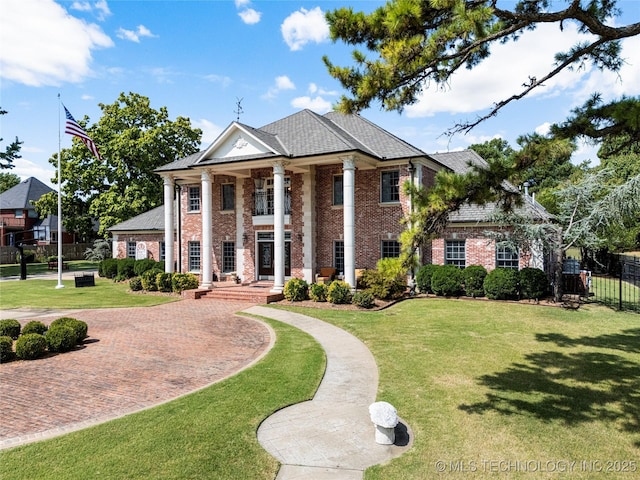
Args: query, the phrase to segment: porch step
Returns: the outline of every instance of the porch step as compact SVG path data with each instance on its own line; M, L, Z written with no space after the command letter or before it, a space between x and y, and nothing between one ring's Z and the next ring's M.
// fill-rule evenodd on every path
M220 300L243 301L262 304L276 302L284 299L283 293L271 293L272 284L264 283L257 283L249 285L227 286L215 286L210 290L203 291L199 290L196 298L207 300Z

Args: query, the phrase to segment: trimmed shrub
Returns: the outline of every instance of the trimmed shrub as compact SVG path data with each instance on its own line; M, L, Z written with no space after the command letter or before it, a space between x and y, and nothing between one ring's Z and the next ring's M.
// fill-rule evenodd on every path
M484 283L485 294L489 299L498 300L518 299L518 271L514 269L500 268L496 268L487 274Z
M152 259L141 259L139 260L135 260L134 267L134 275L139 276L145 272L154 268L160 268L158 264L159 263Z
M180 293L185 290L197 289L198 285L198 280L197 276L191 273L174 273L172 277L172 290L176 293Z
M113 258L109 258L101 261L98 266L98 275L101 277L112 279L116 277L117 273L118 265L118 260Z
M117 264L117 279L122 281L136 276L134 271L134 267L136 260L132 258L121 258L123 259L118 259Z
M135 276L137 277L134 277L129 280L129 284L130 290L135 291L139 291L143 290L142 282L140 276Z
M462 270L463 280L465 295L471 297L480 297L484 296L484 280L487 275L487 271L486 268L480 265L471 265Z
M22 334L35 333L44 335L48 328L45 324L39 321L34 320L27 323L22 329Z
M362 308L369 309L375 306L375 301L374 297L372 293L368 291L357 291L353 296L352 300L352 304L356 305Z
M440 265L430 264L426 264L419 268L416 274L416 282L418 289L421 293L433 293L431 286L432 277L434 273L437 269L441 267Z
M0 363L9 361L14 358L13 345L13 339L8 336L0 336Z
M0 336L8 336L16 340L19 336L21 331L21 324L17 320L13 319L5 319L0 321Z
M19 337L15 345L15 353L17 358L24 360L29 360L39 358L45 354L47 347L47 343L44 336L36 333L30 333Z
M315 283L310 285L309 290L309 296L313 301L318 302L327 302L327 286L323 283Z
M308 285L305 280L296 278L291 278L284 286L283 293L286 299L290 301L302 301L308 299Z
M47 331L45 338L47 346L50 352L66 352L72 350L76 344L76 333L72 327L64 324L58 324L60 325L53 326Z
M351 289L348 283L340 280L334 280L329 286L327 292L327 300L334 304L347 304L351 302L352 295L351 294Z
M519 274L520 293L522 298L539 300L548 294L550 290L549 285L549 281L545 272L539 269L526 267L522 269Z
M165 273L156 267L152 269L145 272L140 276L143 288L147 291L157 291L157 282L156 284L158 274Z
M157 274L156 279L156 283L158 291L167 293L172 291L172 278L173 274L164 272Z
M81 343L87 336L88 326L86 322L78 320L74 318L68 317L62 317L55 320L50 324L49 329L59 326L67 326L72 328L75 334L76 343Z
M444 265L437 269L436 269L431 278L431 288L434 293L439 296L459 296L463 291L462 284L463 280L462 269L454 265Z
M382 260L377 263L384 268L381 270L367 270L363 271L359 284L359 288L363 290L367 290L376 298L384 300L398 298L402 296L406 289L406 277L393 268L389 268L389 264L384 264ZM386 260L398 260L396 259L383 259Z

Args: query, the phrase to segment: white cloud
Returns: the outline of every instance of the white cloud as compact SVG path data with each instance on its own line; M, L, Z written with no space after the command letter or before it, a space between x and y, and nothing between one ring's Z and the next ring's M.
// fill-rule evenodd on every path
M94 100L95 98L94 96L87 94L83 94L82 96L81 94L81 99L86 101L90 100Z
M251 4L251 0L235 0L235 7L239 9L247 6Z
M52 167L48 168L44 168L40 165L35 163L27 158L24 154L29 152L27 148L22 149L23 157L14 161L14 168L10 170L10 173L14 173L24 180L30 177L35 177L52 188L57 189L57 187L50 181L55 175L55 169Z
M290 80L288 76L283 75L275 78L274 86L270 87L266 94L263 95L263 98L269 99L273 98L277 96L279 92L286 90L295 90L295 84Z
M32 86L53 85L57 86L65 82L77 83L92 75L90 66L93 49L113 47L113 41L95 24L89 24L68 14L66 10L52 0L2 0L2 15L0 15L0 43L3 47L0 51L0 76L5 79Z
M251 8L243 10L238 13L243 22L243 23L251 25L259 23L261 18L261 13Z
M84 12L94 12L97 18L101 21L112 14L109 8L106 0L99 0L92 5L89 1L74 1L71 5L69 9Z
M320 96L317 96L313 98L309 96L303 96L295 98L291 101L291 105L295 108L303 109L306 108L314 111L318 113L325 113L331 110L332 106L331 102L326 100Z
M193 127L201 129L203 132L201 143L201 146L205 148L211 144L218 136L223 130L221 127L206 119L200 119L198 120L192 120Z
M123 28L119 28L117 32L117 37L126 40L132 41L138 43L140 42L140 37L156 37L148 28L143 25L139 25L135 30L127 30Z
M541 78L553 68L555 53L567 50L585 36L578 33L575 24L564 24L564 30L560 31L557 25L539 25L536 30L523 33L518 41L500 45L493 45L491 56L471 70L460 70L451 78L449 88L439 88L433 85L422 94L419 102L406 108L408 117L422 117L431 116L441 112L458 113L468 113L489 108L496 102L520 92L523 84L529 81L530 77ZM594 70L588 65L582 70L573 72L565 70L530 93L527 98L538 96L554 96L576 88Z
M544 122L544 123L536 127L534 130L535 133L542 136L546 136L550 131L551 123L549 122Z
M319 6L309 10L302 8L288 16L281 25L281 32L286 43L292 51L301 50L303 46L311 42L320 43L329 40L329 28L324 15Z
M213 83L218 83L224 88L228 87L232 82L232 81L230 77L216 74L210 74L203 77L205 78L205 79Z

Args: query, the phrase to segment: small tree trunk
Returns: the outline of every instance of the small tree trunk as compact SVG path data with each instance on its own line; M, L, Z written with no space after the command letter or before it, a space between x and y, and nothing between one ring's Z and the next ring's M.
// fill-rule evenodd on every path
M560 227L557 232L557 246L555 250L555 254L556 256L554 264L554 301L559 303L562 299L563 293L562 277L563 261L564 251L562 247L562 230Z

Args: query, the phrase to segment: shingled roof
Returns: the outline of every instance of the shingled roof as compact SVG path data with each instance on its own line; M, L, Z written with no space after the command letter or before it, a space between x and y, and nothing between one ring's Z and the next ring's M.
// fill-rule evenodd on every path
M54 190L37 179L33 177L29 178L0 194L0 209L21 209L34 210L35 208L32 202L39 200L41 196Z
M139 231L164 231L164 204L151 210L112 226L107 230L114 232Z

